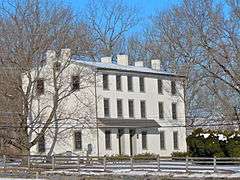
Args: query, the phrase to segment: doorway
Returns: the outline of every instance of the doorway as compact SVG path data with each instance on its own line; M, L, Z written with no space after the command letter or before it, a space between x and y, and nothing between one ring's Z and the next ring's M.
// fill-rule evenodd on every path
M123 148L122 137L124 133L124 129L118 129L118 139L119 151L119 155L122 155L123 153Z

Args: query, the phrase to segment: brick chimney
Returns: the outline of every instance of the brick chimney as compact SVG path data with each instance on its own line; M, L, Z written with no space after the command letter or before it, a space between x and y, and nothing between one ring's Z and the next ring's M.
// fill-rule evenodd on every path
M155 60L151 60L151 68L154 70L160 71L161 63L159 59L153 59Z

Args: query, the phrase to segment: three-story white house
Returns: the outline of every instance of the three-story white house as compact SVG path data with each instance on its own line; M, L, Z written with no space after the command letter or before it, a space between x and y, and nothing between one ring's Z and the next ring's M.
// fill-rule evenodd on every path
M114 155L118 154L131 155L146 153L151 153L158 154L162 156L170 156L172 152L177 151L185 152L187 150L186 143L185 113L184 98L184 83L185 77L180 75L161 71L160 64L160 60L151 60L151 68L144 67L142 61L135 62L134 66L128 64L128 55L118 55L116 62L113 63L111 57L103 57L100 62L84 61L76 56L70 56L70 49L63 49L61 55L58 59L54 51L48 51L46 60L38 86L42 92L35 104L36 108L52 100L48 93L50 90L51 78L45 78L51 73L51 67L56 66L56 58L58 63L59 69L64 61L70 61L70 65L66 67L61 75L64 83L69 84L69 88L64 88L73 92L64 101L57 112L61 117L72 115L62 128L69 127L63 131L64 135L59 134L53 152L55 154L60 154L69 151L81 155ZM54 138L50 131L40 139L38 144L33 147L31 151L35 154L48 152ZM86 76L81 75L84 71ZM77 101L81 99L80 103Z

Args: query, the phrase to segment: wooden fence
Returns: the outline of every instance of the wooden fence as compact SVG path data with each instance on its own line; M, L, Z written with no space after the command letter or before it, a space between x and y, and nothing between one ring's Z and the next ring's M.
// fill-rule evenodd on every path
M21 156L15 157L11 157L4 155L2 157L2 168L17 168L24 167L30 170L35 168L39 168L43 170L53 170L51 171L59 170L84 171L105 171L124 170L128 169L133 171L134 170L159 171L194 172L231 172L233 168L237 168L240 164L240 158L235 158L197 157L158 157L150 159L141 159L134 157L126 157L121 160L119 159L114 159L110 157L80 156L58 156L56 155L49 157L41 155ZM23 157L26 161L25 166L22 162Z

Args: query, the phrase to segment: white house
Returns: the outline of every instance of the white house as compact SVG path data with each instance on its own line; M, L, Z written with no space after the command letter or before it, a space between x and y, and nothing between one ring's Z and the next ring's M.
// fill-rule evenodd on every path
M135 62L135 66L128 65L128 55L117 55L117 61L113 63L111 57L107 57L101 58L101 62L83 61L78 57L70 56L70 50L63 49L60 57L56 57L56 53L52 51L47 52L46 64L42 67L42 71L38 77L36 91L40 91L39 96L33 104L33 112L42 107L47 104L51 104L53 87L51 78L52 70L57 65L58 71L61 71L61 78L60 82L64 90L61 93L66 95L67 91L72 91L61 103L57 112L57 119L59 119L57 140L53 150L53 154L59 154L71 151L73 153L81 155L112 155L121 154L132 155L146 153L151 153L158 154L162 156L170 156L172 152L177 151L186 152L186 141L185 114L184 97L184 89L183 84L185 77L180 75L164 72L160 68L160 60L151 60L151 68L144 67L142 61ZM54 137L54 128L57 122L54 122L46 135L31 150L33 154L47 153L51 147ZM66 61L71 63L62 70L61 67ZM40 119L44 121L44 114Z

